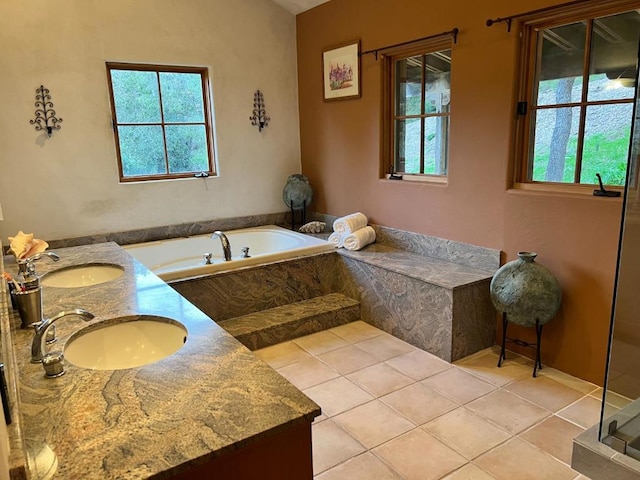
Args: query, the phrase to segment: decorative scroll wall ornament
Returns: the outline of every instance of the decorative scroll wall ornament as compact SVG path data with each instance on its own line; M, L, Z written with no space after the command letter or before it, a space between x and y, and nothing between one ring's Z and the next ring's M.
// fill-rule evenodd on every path
M53 130L60 130L61 126L59 124L63 122L63 118L56 118L56 114L53 103L51 101L51 96L48 89L42 85L36 89L35 114L35 119L30 120L30 124L35 125L36 131L46 130L49 137L51 137Z
M258 126L260 133L264 127L268 126L270 119L266 114L264 103L263 93L259 90L257 90L254 95L253 112L252 116L248 117L251 121L251 125Z

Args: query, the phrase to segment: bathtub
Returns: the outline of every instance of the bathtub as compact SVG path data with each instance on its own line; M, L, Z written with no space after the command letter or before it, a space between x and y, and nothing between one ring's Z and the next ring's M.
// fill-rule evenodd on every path
M225 262L220 239L216 238L212 239L209 234L128 245L123 248L137 260L143 264L166 282L241 268L292 258L326 252L334 250L333 245L324 240L272 225L223 232L231 244L232 260ZM249 247L249 258L241 258L242 247ZM204 264L204 254L212 253L211 264Z

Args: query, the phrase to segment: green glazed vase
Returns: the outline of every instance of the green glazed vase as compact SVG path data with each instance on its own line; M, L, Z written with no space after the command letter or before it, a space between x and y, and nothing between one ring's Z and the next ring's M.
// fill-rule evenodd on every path
M561 288L555 277L543 266L535 262L536 253L530 252L518 252L518 259L507 263L497 270L492 279L490 286L491 299L496 309L507 314L507 320L516 324L529 327L536 325L536 321L543 325L551 320L556 314L561 306L562 296Z

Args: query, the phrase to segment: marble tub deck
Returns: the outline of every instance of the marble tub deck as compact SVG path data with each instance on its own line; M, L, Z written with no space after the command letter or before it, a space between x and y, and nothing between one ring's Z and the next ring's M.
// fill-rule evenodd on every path
M406 276L450 290L484 281L491 278L492 272L432 257L420 255L383 244L374 243L359 251L339 250L340 255L392 271L401 272Z
M435 355L450 363L495 344L496 334L496 312L491 303L489 289L493 271L487 268L491 264L478 263L486 268L471 266L392 247L388 245L375 243L359 251L338 250L347 273L344 293L360 300L363 319L380 329ZM495 252L495 266L499 260L499 252Z
M124 275L108 283L75 289L43 287L44 317L74 308L84 308L96 316L90 324L109 318L143 313L170 317L183 323L188 329L187 343L171 357L149 365L125 370L101 371L78 368L67 362L65 375L54 380L46 379L41 365L30 363L31 330L19 328L18 313L2 311L3 338L11 329L14 363L3 353L10 370L17 373L17 389L11 392L14 421L11 430L13 444L24 445L30 474L34 478L56 468L56 478L106 479L166 478L255 443L294 426L311 422L320 412L318 406L244 347L208 317L112 242L57 250L61 258L59 263L38 262L40 275L66 266L92 262L114 263L125 267ZM52 349L59 351L69 335L88 324L76 317L66 317L56 323L59 340ZM12 465L25 460L18 455L12 459ZM12 264L6 270L13 272Z

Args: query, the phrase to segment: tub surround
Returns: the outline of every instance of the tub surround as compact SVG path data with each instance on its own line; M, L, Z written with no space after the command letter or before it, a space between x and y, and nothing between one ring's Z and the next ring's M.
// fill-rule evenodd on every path
M433 257L415 254L404 250L399 250L384 244L372 244L359 251L338 250L340 254L347 258L354 259L370 265L380 266L388 270L400 272L409 277L447 289L454 289L463 285L469 285L486 280L487 275L492 276L491 272L470 267L454 262L441 260Z
M336 292L343 293L342 285L349 280L341 264L340 258L334 251L285 261L278 261L265 265L256 266L229 272L223 272L208 276L175 281L170 283L173 288L212 318L219 322L229 319L295 303Z
M266 478L277 478L279 468L311 475L310 424L320 412L318 406L260 360L208 317L112 242L57 250L62 259L57 264L38 264L40 274L70 265L91 262L117 263L125 267L125 275L108 283L77 289L43 288L45 317L70 308L84 308L97 316L90 324L109 318L139 313L166 316L182 322L189 331L186 344L172 356L143 367L114 371L87 370L66 363L67 374L54 380L45 379L41 364L30 364L29 353L33 332L19 329L18 313L3 314L3 339L11 328L18 388L14 395L16 429L23 437L15 442L24 444L32 479L54 468L59 478L108 479L166 478L196 472L204 474L211 465L223 472L235 462L256 469L256 459L267 459L259 465ZM68 336L88 324L76 317L67 317L57 323L59 341L52 348L59 351ZM12 452L14 464L21 461L18 448Z
M500 251L493 249L413 232L406 231L376 224L370 224L376 232L376 244L383 244L398 250L438 259L450 263L458 264L486 271L492 274L500 267ZM333 223L338 217L325 214L313 213L313 220L325 222L329 231L331 231Z
M352 290L345 293L360 299L363 320L450 363L495 344L496 336L496 313L490 301L489 288L492 273L486 271L401 250L382 244L373 244L358 252L339 251L351 279Z
M354 252L342 249L336 250L342 258L345 272L339 277L347 280L341 292L360 301L362 319L380 329L433 354L451 363L496 343L496 312L490 301L489 286L492 276L499 267L501 251L373 224L376 235L376 243ZM337 217L316 213L313 218L331 225Z
M53 240L47 240L51 249L63 248L98 243L113 242L124 245L205 234L218 230L224 231L273 224L282 226L287 224L288 220L286 212L270 214L263 214L240 217L224 218L142 229L120 232L116 232L86 236Z
M217 321L224 322L228 319L263 312L248 319L253 326L263 321L267 328L273 323L268 310L292 304L306 300L332 293L340 293L360 302L361 319L418 347L451 362L496 344L496 312L490 301L489 286L491 278L500 263L500 251L379 226L373 226L380 233L379 242L355 252L339 249L329 253L274 263L265 266L170 283L174 288ZM276 341L277 329L264 340ZM242 326L230 331L245 334ZM331 224L331 218L321 217L322 221ZM291 339L283 336L280 341Z
M262 226L273 224L290 229L291 213L286 211L277 213L252 215L248 216L212 219L208 220L125 231L113 232L76 237L47 240L50 249L57 249L99 243L114 242L120 245L126 245L182 237L186 237L211 233L217 230L223 231ZM326 228L330 230L332 224L328 223ZM9 245L4 245L7 250Z

